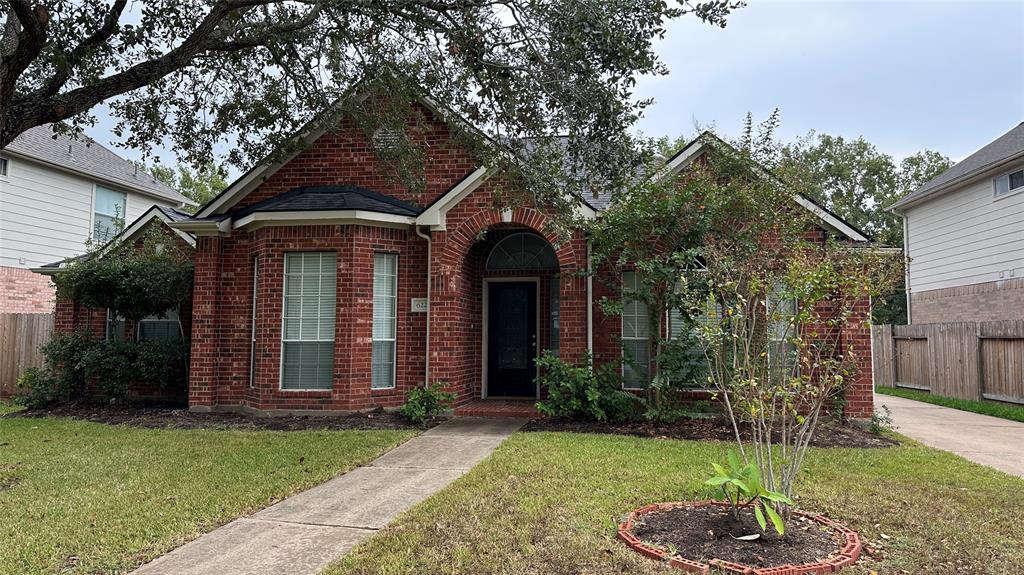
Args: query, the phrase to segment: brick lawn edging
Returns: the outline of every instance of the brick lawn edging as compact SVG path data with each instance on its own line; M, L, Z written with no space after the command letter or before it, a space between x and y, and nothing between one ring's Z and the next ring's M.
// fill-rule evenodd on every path
M621 539L633 550L655 560L666 561L673 567L704 575L708 574L712 565L727 572L748 575L794 575L831 573L856 562L860 556L862 545L858 534L841 524L821 515L815 515L793 510L792 515L801 516L826 526L845 539L845 543L838 554L821 562L756 568L717 559L710 560L707 564L684 558L674 557L665 551L642 541L633 534L633 523L645 514L660 511L665 511L682 507L693 508L710 506L729 507L729 503L717 501L705 500L706 501L657 503L640 508L630 513L625 521L619 525L617 535Z

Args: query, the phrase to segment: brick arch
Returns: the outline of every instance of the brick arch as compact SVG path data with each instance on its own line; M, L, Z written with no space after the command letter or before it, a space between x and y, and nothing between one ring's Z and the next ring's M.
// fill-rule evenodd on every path
M555 251L561 269L571 269L582 264L571 240L564 240L551 232L554 226L549 217L537 210L530 208L518 208L512 211L510 219L504 219L501 210L482 210L465 220L452 232L447 235L445 246L440 258L442 266L451 270L459 269L464 259L475 243L479 232L499 224L514 224L526 227L545 238Z

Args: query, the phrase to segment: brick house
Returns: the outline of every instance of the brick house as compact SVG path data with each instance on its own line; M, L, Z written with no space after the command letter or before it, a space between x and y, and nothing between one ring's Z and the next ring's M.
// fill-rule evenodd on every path
M54 313L54 331L61 333L82 332L96 340L143 341L151 339L186 341L191 331L191 302L185 302L177 309L167 311L164 315L147 317L137 322L129 322L112 314L106 309L91 308L72 300L56 298ZM167 206L154 205L135 220L113 236L99 253L99 258L111 247L123 244L132 244L140 248L145 233L154 226L165 233L168 242L172 242L186 253L194 253L196 238L189 233L171 229L168 224L190 218L189 214ZM187 401L187 393L185 389L166 390L142 381L129 385L129 398L135 400ZM82 256L34 267L31 271L48 278L60 273L64 266Z
M550 214L535 208L499 209L494 195L509 180L479 164L428 102L421 105L428 122L418 122L410 138L423 149L424 188L416 194L402 185L378 158L372 141L349 118L303 132L301 148L283 159L256 166L190 218L168 222L169 227L195 237L195 282L192 314L189 406L196 411L233 410L270 414L288 412L322 413L400 406L411 388L440 380L458 394L456 413L486 413L501 400L520 399L527 406L539 396L533 359L544 349L556 350L563 359L577 362L590 349L599 363L620 358L623 340L642 341L651 335L635 329L624 335L621 317L605 317L596 303L607 287L575 272L588 269L588 243L582 231L559 237L552 230ZM848 413L859 418L872 413L870 339L867 326L859 322L842 337L842 345L857 350L863 369L847 395ZM800 196L794 201L817 216L821 234L834 234L856 244L868 239L839 218ZM706 151L706 136L694 141L668 161L669 170L681 171ZM583 218L599 217L603 200L588 201L576 207ZM865 300L861 319L867 319L870 305Z

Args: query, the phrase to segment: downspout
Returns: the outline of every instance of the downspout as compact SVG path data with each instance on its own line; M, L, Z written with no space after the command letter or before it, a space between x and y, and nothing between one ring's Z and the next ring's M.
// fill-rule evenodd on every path
M586 287L587 291L587 349L593 356L593 276L591 252L591 243L588 239L587 244L587 283Z
M903 248L905 271L905 289L907 316L907 323L912 325L911 302L910 270L909 249L909 237L908 233L909 229L908 220L906 213L902 214L903 234Z
M426 322L425 329L426 333L425 350L424 387L429 387L430 365L430 334L431 316L431 294L432 244L430 235L421 233L419 226L414 226L415 231L418 236L426 240L427 244L426 296L427 303L426 316Z

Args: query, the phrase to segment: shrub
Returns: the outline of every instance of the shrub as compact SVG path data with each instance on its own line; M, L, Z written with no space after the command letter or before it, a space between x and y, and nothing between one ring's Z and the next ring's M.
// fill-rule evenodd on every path
M94 340L85 331L67 334L57 334L41 348L45 362L43 368L26 370L19 380L16 402L27 407L41 407L48 404L86 399L90 381L108 398L114 401L126 401L131 383L142 382L156 385L163 389L184 389L187 381L188 342L154 340L141 342Z
M414 388L408 393L406 402L400 409L400 413L413 422L421 424L437 416L454 402L456 395L451 392L444 391L444 383L436 382L428 386Z
M81 360L84 354L93 344L91 337L87 332L80 331L71 333L57 333L41 349L44 360L44 367L40 369L32 368L25 371L19 379L15 402L30 408L39 407L52 403L63 402L84 398L86 392L87 375Z
M547 350L537 362L541 372L539 378L540 386L548 391L548 398L537 403L537 409L545 415L578 419L615 422L624 420L636 414L640 402L639 398L621 389L621 381L617 373L615 364L606 364L595 370L589 352L585 357L582 365L576 366L562 360Z
M137 381L137 375L135 370L136 358L136 344L132 342L116 341L97 341L82 354L81 361L87 379L95 382L96 386L108 397L114 401L122 401L127 398L129 387L133 381Z
M187 341L150 340L137 343L135 362L136 380L154 384L163 390L184 390L187 384L189 357L189 346Z
M50 375L47 371L41 368L32 367L25 370L19 377L16 384L17 390L13 399L14 403L31 409L44 406L58 401L59 389L57 380Z

